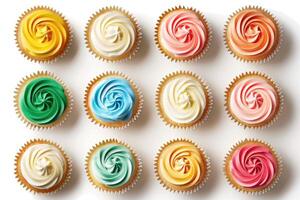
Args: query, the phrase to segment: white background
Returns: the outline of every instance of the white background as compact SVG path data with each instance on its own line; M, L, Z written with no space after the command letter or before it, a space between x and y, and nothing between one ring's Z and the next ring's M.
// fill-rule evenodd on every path
M183 1L177 0L117 0L61 1L57 0L27 1L10 0L1 5L0 12L0 56L1 60L0 87L1 94L0 103L1 129L0 150L0 181L1 199L78 199L152 199L156 198L167 199L299 199L300 191L300 160L299 155L300 143L300 116L299 112L300 92L298 87L300 83L300 67L299 50L300 16L299 7L294 4L298 1L244 1L228 0L224 1L208 0L186 0L184 5L192 6L204 12L214 32L212 44L206 56L198 62L189 64L173 63L161 55L153 42L154 28L157 19L163 11ZM13 106L13 92L19 80L24 76L39 70L50 70L62 78L72 91L75 101L74 111L64 125L49 131L40 132L30 130L24 126L16 116ZM226 86L235 75L250 70L257 70L267 73L277 82L283 90L285 97L284 111L277 123L270 128L263 130L245 130L229 120L224 111L223 104L223 93ZM215 105L207 123L193 131L174 130L165 126L155 112L154 100L156 86L164 75L175 70L190 70L201 75L209 84L212 89ZM238 8L249 4L262 6L268 9L278 18L284 29L284 40L281 51L271 62L264 64L250 64L239 62L228 54L223 44L222 35L224 23L229 15ZM118 70L127 74L136 82L143 92L145 101L144 108L139 119L127 129L120 131L100 128L89 121L85 114L83 106L83 96L86 85L92 78L107 70ZM18 16L25 10L35 5L49 5L62 12L69 21L74 31L74 40L70 51L67 56L52 65L41 65L28 61L22 57L15 46L14 35L14 29ZM280 181L274 190L260 197L254 197L240 193L232 189L226 182L222 172L222 165L224 156L230 147L237 141L247 137L252 137L262 139L272 144L278 153L282 155L284 163L284 171ZM50 197L36 196L24 190L17 182L13 175L14 163L14 157L20 146L32 138L44 138L51 139L61 144L73 160L73 172L71 181L62 191ZM107 5L118 5L130 11L141 24L144 36L139 53L130 62L111 64L97 60L89 53L84 44L84 28L91 14L100 8ZM212 174L209 180L202 190L189 196L171 193L165 190L155 179L153 168L153 159L159 147L167 140L178 137L183 137L192 139L205 149L212 161ZM84 167L84 160L86 153L92 145L103 139L112 137L122 139L131 145L140 155L143 161L144 172L141 179L134 189L123 195L113 195L100 192L92 187L85 176Z

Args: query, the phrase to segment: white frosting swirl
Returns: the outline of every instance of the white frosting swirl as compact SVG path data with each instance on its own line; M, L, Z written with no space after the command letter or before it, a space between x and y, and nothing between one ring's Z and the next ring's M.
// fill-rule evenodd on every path
M31 146L26 150L22 156L21 163L20 167L22 175L29 184L35 188L42 189L48 189L53 187L60 183L64 175L64 170L66 165L66 161L63 155L59 149L53 145L47 144L36 144Z
M168 118L177 123L183 124L186 123L191 123L196 121L201 118L203 114L207 104L205 91L199 80L192 77L186 76L179 76L172 79L166 83L162 92L162 105L164 112Z
M94 21L90 29L90 38L92 45L96 51L105 57L110 58L117 57L125 54L129 52L133 46L134 46L137 32L136 28L130 18L120 11L110 11L99 15Z

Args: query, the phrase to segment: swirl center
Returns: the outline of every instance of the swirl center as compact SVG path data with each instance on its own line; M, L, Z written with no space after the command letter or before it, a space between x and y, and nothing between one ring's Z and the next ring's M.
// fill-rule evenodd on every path
M248 25L250 26L246 28L245 36L246 40L250 43L255 43L259 41L261 34L261 30L259 26L257 25Z
M179 41L183 43L185 43L191 41L193 36L190 26L186 25L181 25L176 29L175 34L175 35L178 40Z
M42 43L48 42L52 40L52 35L53 33L51 29L46 25L38 25L36 29L36 36L39 40L41 44Z
M120 28L118 27L120 26L111 26L107 27L107 28L105 32L105 37L108 41L112 43L116 43L121 40L122 40L122 33Z

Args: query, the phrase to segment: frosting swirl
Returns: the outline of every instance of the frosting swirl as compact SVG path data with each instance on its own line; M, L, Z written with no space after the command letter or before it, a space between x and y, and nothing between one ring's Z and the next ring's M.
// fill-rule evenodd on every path
M199 81L192 77L186 76L179 76L173 78L166 82L163 88L161 97L162 105L163 110L166 116L174 122L182 124L195 122L201 118L206 108L207 104L206 98L206 94L203 87Z
M246 144L235 150L232 156L232 159L230 163L230 169L233 179L240 185L247 188L264 188L270 185L276 175L278 166L277 167L277 162L275 157L269 148L261 144Z
M255 77L247 77L240 80L236 84L231 90L229 106L231 111L238 120L245 123L254 125L262 123L271 120L275 115L277 111L277 108L279 104L277 91L275 89L266 79L262 77L257 76Z
M68 103L67 97L64 90L63 86L51 77L39 77L33 79L29 82L27 84L24 88L20 96L19 103L20 108L22 113L26 119L33 123L44 125L49 124L55 121L62 116L67 107Z
M137 34L136 26L128 16L124 13L120 11L114 10L116 11L108 11L101 14L95 18L90 28L90 40L94 50L98 53L107 58L114 58L119 57L130 52L134 45L135 45Z
M36 144L31 146L26 150L22 156L20 164L21 173L24 178L29 184L35 188L40 189L49 189L55 186L61 182L64 176L64 172L66 167L66 161L63 155L59 149L53 145L47 144Z
M264 59L271 55L277 46L278 45L279 33L277 25L274 19L261 10L257 9L246 9L239 12L233 16L228 25L227 30L227 41L230 48L235 54L249 60Z
M128 121L132 117L134 106L136 99L136 97L131 85L126 79L116 77L114 78L108 78L99 82L98 83L91 92L91 95L89 104L92 112L97 118L103 121L108 122Z
M117 144L108 144L99 148L97 152L93 156L91 160L91 166L93 177L102 184L110 188L117 188L122 186L128 183L131 179L133 177L136 166L135 160L131 152L128 148L123 145Z
M60 15L53 11L49 9L43 8L38 8L29 12L24 16L20 22L19 27L18 41L21 48L24 53L32 58L44 60L48 60L60 55L67 45L70 38L69 32L69 28L67 22Z
M176 141L171 143L164 147L160 154L158 158L158 167L157 165L158 174L163 181L167 185L171 185L178 188L179 190L183 190L190 189L198 185L202 181L206 174L206 161L202 156L199 149L193 144L189 142L185 141Z
M174 56L178 58L187 58L195 56L202 52L207 45L208 39L208 31L205 23L194 11L188 10L177 10L170 13L164 17L160 24L159 39L162 47Z

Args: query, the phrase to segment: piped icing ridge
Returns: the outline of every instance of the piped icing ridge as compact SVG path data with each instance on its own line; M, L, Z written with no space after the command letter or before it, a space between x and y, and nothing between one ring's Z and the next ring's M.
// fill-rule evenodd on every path
M260 187L264 188L268 186L273 180L276 174L278 169L276 159L272 153L269 148L262 145L256 144L246 144L239 148L233 153L232 158L230 165L230 169L233 178L237 183L243 187L252 188L260 188Z
M136 96L133 89L130 84L128 80L120 77L110 77L106 79L98 82L91 92L91 97L89 103L92 113L99 119L105 122L129 121L133 114L134 105L136 101Z
M206 180L209 172L209 164L204 152L200 149L193 143L190 141L182 139L178 139L176 140L170 141L162 147L157 155L155 162L155 170L158 180L162 182L164 186L171 190L178 191L183 191L187 192L196 190L202 186Z
M276 51L278 49L281 35L281 31L277 21L269 12L261 8L257 7L253 7L249 6L251 7L246 7L234 13L229 19L226 26L225 35L225 39L228 48L234 55L243 60L250 61L264 61L271 58Z
M124 59L129 58L135 54L138 48L141 38L141 33L140 28L135 19L126 11L118 7L107 7L100 10L92 16L88 23L85 35L88 48L98 57L107 61L116 61Z
M186 60L200 57L205 52L209 42L210 38L210 31L208 27L207 23L203 15L194 9L190 8L180 7L176 7L165 12L160 19L157 25L156 29L156 40L158 45L165 54L172 59L179 60Z
M200 77L193 73L188 71L179 71L169 74L163 78L158 87L156 93L156 106L160 116L166 124L175 127L183 128L194 127L206 120L211 109L212 105L212 99L210 91L204 81Z
M24 153L21 158L20 165L20 170L25 180L34 188L46 190L56 186L58 184L60 184L64 176L65 171L67 163L63 155L60 150L56 147L50 144L34 144L27 149Z
M126 146L119 144L107 144L102 146L93 154L93 158L91 160L91 174L99 183L104 185L110 188L116 188L121 187L129 183L134 175L136 168L136 162L130 151Z
M227 98L226 103L228 114L232 116L237 122L242 124L246 126L250 126L257 127L264 126L270 124L276 117L281 107L282 103L282 98L279 90L276 84L268 77L266 75L253 72L250 73L242 74L233 81L227 90L226 94Z
M16 37L17 43L20 49L24 55L33 60L38 61L50 61L62 55L65 51L68 45L71 40L71 36L70 29L68 22L57 12L50 8L41 6L33 8L27 11L21 16L19 21L16 27Z
M67 108L68 100L64 90L63 86L51 77L37 77L28 82L24 87L23 91L21 93L19 101L19 106L22 113L30 122L42 125L48 124L52 123L62 116Z

